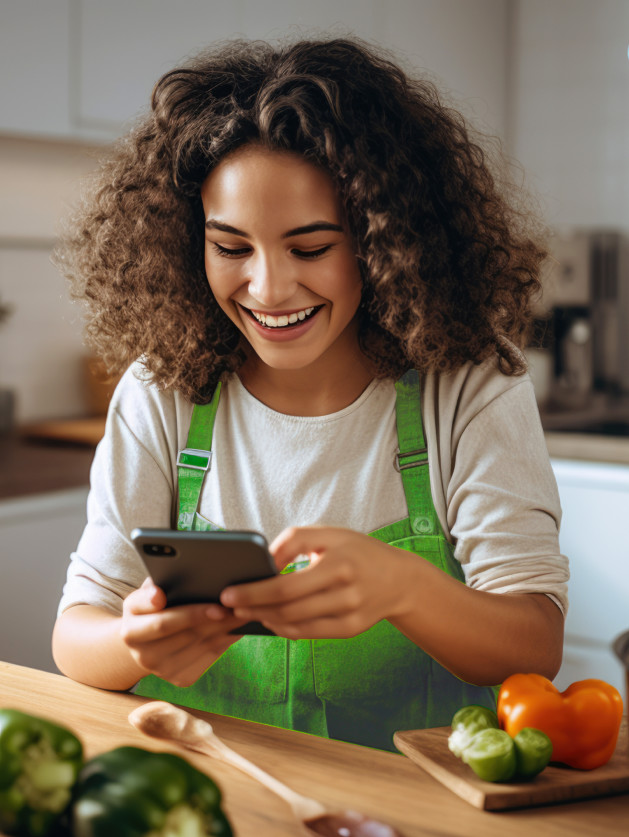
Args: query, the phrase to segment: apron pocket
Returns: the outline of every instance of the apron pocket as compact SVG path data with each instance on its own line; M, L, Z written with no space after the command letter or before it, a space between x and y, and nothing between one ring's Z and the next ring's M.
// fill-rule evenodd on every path
M192 526L192 530L197 531L224 531L224 527L218 525L206 518L197 511L194 516L194 521Z
M402 694L419 692L428 668L428 657L413 643L387 621L383 620L358 636L347 639L313 640L314 682L317 697L335 703L342 703L359 700L363 703L381 703L390 699L399 702Z
M153 675L146 676L136 685L134 692L139 695L220 714L249 719L264 723L278 723L270 707L284 702L286 698L287 660L287 639L262 636L246 636L233 645L190 687L179 687Z
M207 711L225 712L226 710L213 709L219 700L222 706L237 706L240 702L251 703L257 702L264 704L284 702L286 698L287 676L287 640L279 637L257 636L244 636L226 650L222 656L211 666L193 688L199 688L207 697Z

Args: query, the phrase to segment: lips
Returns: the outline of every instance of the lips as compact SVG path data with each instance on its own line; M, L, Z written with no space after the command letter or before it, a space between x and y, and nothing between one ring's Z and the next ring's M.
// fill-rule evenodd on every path
M318 323L318 314L326 305L317 305L298 309L270 312L254 311L241 305L242 317L246 318L247 328L253 338L254 333L266 343L290 343L303 337Z
M274 314L250 309L244 309L251 318L258 324L269 330L288 329L298 326L312 318L323 306L309 306L302 309Z

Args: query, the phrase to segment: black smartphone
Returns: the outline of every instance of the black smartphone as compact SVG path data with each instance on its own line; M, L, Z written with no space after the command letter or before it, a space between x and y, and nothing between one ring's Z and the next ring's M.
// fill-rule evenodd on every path
M153 580L166 594L167 606L195 603L219 602L220 593L227 586L269 578L278 573L268 549L267 541L260 533L242 530L216 531L184 531L164 529L136 528L131 533L131 539ZM260 623L251 621L233 630L232 634L276 635Z

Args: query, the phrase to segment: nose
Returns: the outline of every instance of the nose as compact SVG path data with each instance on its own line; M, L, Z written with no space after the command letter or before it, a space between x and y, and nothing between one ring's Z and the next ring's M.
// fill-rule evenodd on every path
M295 266L290 264L289 259L282 255L262 252L258 252L249 264L249 274L248 291L253 300L270 309L279 307L290 300L294 295L298 284Z

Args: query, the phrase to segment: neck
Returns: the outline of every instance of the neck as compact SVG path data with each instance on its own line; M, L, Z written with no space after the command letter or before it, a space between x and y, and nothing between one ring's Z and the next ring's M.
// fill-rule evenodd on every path
M358 398L374 377L374 371L369 361L357 346L355 352L347 354L341 363L337 357L328 362L325 357L319 358L315 364L299 369L276 369L262 363L256 355L250 357L239 371L239 378L247 390L260 401L275 411L294 416L320 416L336 412L348 406Z

